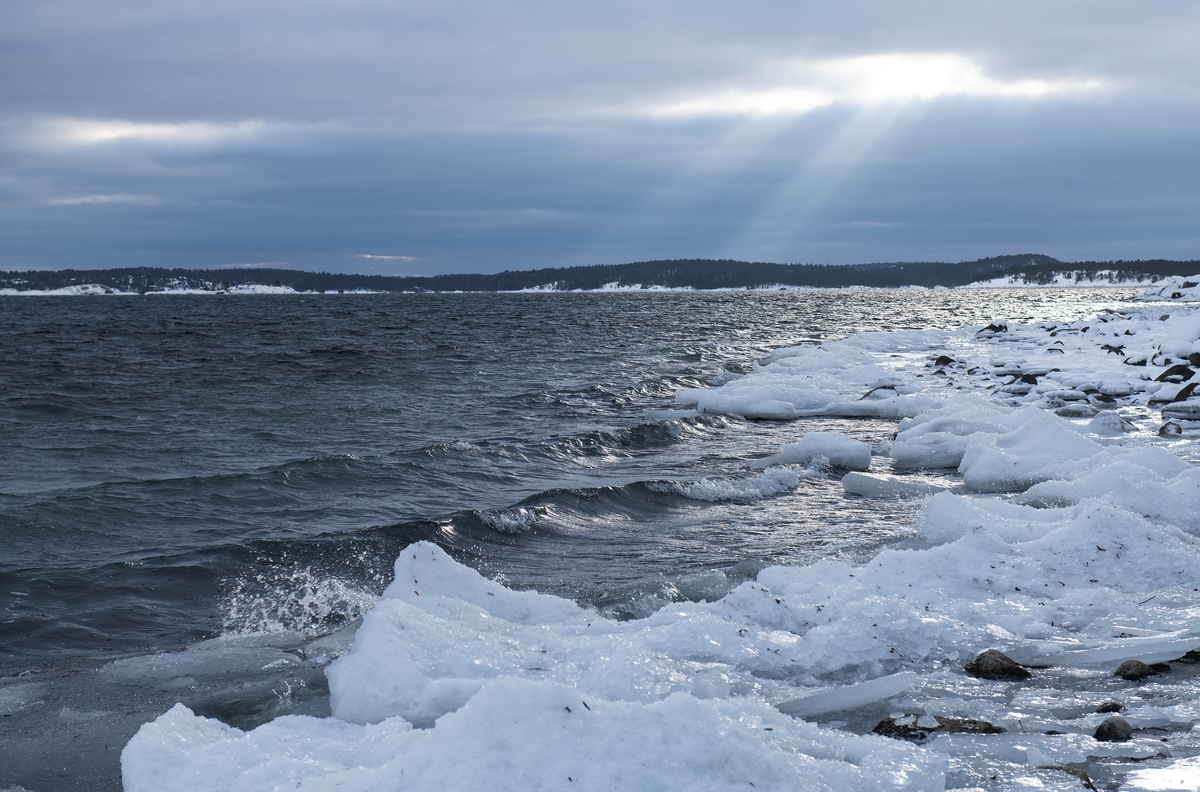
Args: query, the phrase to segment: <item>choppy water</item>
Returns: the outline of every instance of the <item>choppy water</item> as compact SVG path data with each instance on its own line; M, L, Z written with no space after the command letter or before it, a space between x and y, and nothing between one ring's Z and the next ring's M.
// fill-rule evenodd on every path
M787 475L752 470L750 464L820 423L877 444L895 430L888 420L757 422L680 414L672 405L675 390L724 382L776 348L844 336L857 329L887 330L1090 316L1132 292L1083 290L256 296L0 297L0 715L0 782L36 789L118 788L117 755L127 736L176 700L243 726L287 711L322 712L322 677L236 671L169 691L95 672L114 658L141 657L222 636L264 634L309 650L357 618L387 582L397 550L416 539L433 539L467 563L511 585L554 592L625 618L643 615L673 599L715 598L768 563L802 563L829 555L857 557L907 536L920 506L847 498L836 476L818 468Z

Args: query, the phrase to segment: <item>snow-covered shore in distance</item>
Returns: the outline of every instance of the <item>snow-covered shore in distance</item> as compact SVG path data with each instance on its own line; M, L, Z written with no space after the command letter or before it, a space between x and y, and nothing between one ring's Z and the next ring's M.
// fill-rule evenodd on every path
M1161 279L1147 276L1137 279L1117 280L1118 272L1107 270L1101 270L1090 274L1067 271L1056 273L1051 281L1044 283L1026 282L1019 276L1005 276L974 282L957 288L969 289L974 288L1098 288L1131 287L1158 283Z
M1146 301L1200 302L1200 273L1189 277L1169 279L1164 285L1148 290L1135 298Z
M234 284L227 287L198 288L192 287L171 287L149 290L142 292L117 289L99 284L82 284L48 290L20 290L8 288L0 289L0 296L89 296L102 295L125 296L166 295L222 295L226 294L245 295L275 294L279 295L310 294L322 293L315 291L299 291L286 286L276 286L264 284ZM377 294L382 292L370 290L357 289L344 291L328 290L324 294Z
M1200 664L1182 660L1200 647L1200 403L1193 363L1200 362L1200 309L1153 304L1071 323L858 334L836 342L780 350L750 373L717 387L679 392L680 406L752 417L873 416L899 419L894 443L875 449L866 472L847 472L846 491L869 497L929 497L913 538L859 565L830 559L805 567L769 567L716 601L672 604L642 620L614 621L558 597L510 590L457 563L431 543L412 544L396 561L395 580L364 619L351 648L327 667L333 718L287 716L245 733L177 706L140 730L121 755L126 790L309 789L800 789L804 790L1079 789L1081 772L1103 785L1165 790L1162 779L1193 778L1200 746ZM1030 679L987 681L963 673L966 661L992 647L1029 666ZM958 467L962 484L949 492L902 486L909 470ZM867 733L887 715L933 731L921 745ZM1135 732L1127 742L1102 742L1092 736L1114 701ZM817 450L862 451L825 435L783 450L768 472ZM1166 664L1139 684L1112 675L1127 658ZM943 733L948 718L977 718L1005 731L985 734Z
M245 283L226 286L211 285L199 287L184 284L169 284L165 287L142 291L117 288L100 284L79 284L50 290L0 288L0 296L78 296L164 294L183 295L212 294L317 294L322 292L310 290L301 292L289 287L255 283ZM1078 280L1069 274L1059 275L1050 283L1028 283L1014 278L997 278L956 287L961 289L984 288L1121 288L1158 283L1150 279L1119 282L1104 277L1112 273L1102 271L1095 278ZM1164 286L1149 290L1139 298L1187 301L1200 301L1200 291L1195 288L1197 277L1172 279ZM694 287L670 287L661 285L625 284L614 281L589 290L576 289L572 292L696 292ZM832 287L803 286L776 283L750 287L712 289L708 291L824 291ZM563 291L556 283L549 283L514 291L510 293L558 293ZM322 293L354 294L374 294L386 292L365 289L339 290L329 289ZM877 290L884 287L858 285L835 288L846 290ZM925 289L921 286L905 286L898 289Z

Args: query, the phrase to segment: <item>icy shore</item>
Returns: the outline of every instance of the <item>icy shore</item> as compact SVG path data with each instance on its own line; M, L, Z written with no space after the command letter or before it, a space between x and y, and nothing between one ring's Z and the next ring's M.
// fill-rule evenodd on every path
M613 621L561 598L510 590L457 563L431 543L412 544L396 561L394 581L364 619L351 648L327 667L333 718L285 716L246 733L177 706L140 730L121 756L126 790L307 789L802 789L806 790L1079 789L1083 779L1131 790L1196 789L1200 741L1200 628L1200 392L1200 309L1154 304L1071 323L1018 326L999 320L982 329L857 334L841 341L781 350L748 374L717 387L679 392L681 408L777 420L823 415L889 417L900 421L891 446L871 449L842 436L815 433L795 444L761 451L766 474L778 476L821 455L844 470L846 491L860 497L929 498L915 538L858 566L830 559L807 567L769 567L716 602L672 604L643 620ZM967 661L993 647L1026 666L1027 679L981 679L964 672ZM958 468L962 484L947 492L907 482L907 472L929 468ZM1118 708L1134 732L1128 741L1098 741L1095 729ZM920 744L868 733L887 718L923 730ZM1113 674L1126 659L1149 663L1152 675L1135 682ZM952 733L959 722L986 722L992 731Z

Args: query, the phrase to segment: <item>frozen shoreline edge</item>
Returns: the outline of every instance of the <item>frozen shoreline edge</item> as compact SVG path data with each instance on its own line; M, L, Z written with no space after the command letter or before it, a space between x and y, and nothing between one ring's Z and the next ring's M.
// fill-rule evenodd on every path
M443 734L448 739L458 734L458 740L469 740L468 743L460 743L460 749L468 745L476 746L485 752L494 751L499 747L486 739L482 739L481 736L473 731L472 723L499 723L496 719L502 717L502 712L512 712L515 706L525 699L538 699L539 702L544 703L547 708L556 708L560 704L559 698L569 703L562 704L562 709L573 706L571 696L576 695L576 689L570 686L556 694L555 692L558 688L540 687L543 683L529 681L511 684L502 681L510 678L509 676L501 676L494 679L498 681L486 682L482 686L469 685L467 690L464 690L460 693L452 693L450 690L443 691L443 694L435 691L430 691L434 698L427 702L433 709L430 711L430 716L437 713L439 706L445 706L437 704L436 698L450 692L452 701L464 693L468 693L466 701L461 705L461 710L453 709L434 720L437 724L429 733L437 732L443 728L441 718L447 718L446 725L454 724L463 731L451 730ZM497 618L519 627L525 625L534 628L533 633L546 634L547 629L553 630L555 624L564 623L564 620L570 622L573 613L566 604L558 604L525 597L509 597L517 594L529 594L529 592L507 592L497 587L489 591L483 590L478 598L469 596L464 599L458 590L464 587L469 589L477 584L468 578L461 577L466 573L452 571L447 581L439 581L434 577L434 585L438 587L439 583L448 583L452 580L456 584L447 588L445 591L434 591L432 598L434 599L434 603L432 604L432 608L440 604L443 607L452 607L458 610L470 605L470 608L482 608L490 614L489 619L496 620ZM935 504L942 511L932 514L926 522L932 521L932 523L936 523L949 533L941 537L943 544L935 545L935 547L945 547L947 545L952 545L969 537L969 534L961 532L969 529L971 523L973 523L976 518L993 526L989 532L993 534L991 537L982 537L979 547L991 547L996 554L1006 545L1014 548L1030 548L1045 538L1037 535L1037 530L1046 529L1046 524L1034 525L1034 526L1024 525L1031 517L1029 516L1031 514L1021 510L1031 507L1015 504L1001 509L998 505L996 508L987 507L987 501L981 501L981 508L983 510L977 512L978 517L967 519L946 504L956 503L948 499L956 496L937 496L940 500L931 501L931 507ZM939 758L939 756L924 757L921 753L888 753L885 749L888 744L877 742L881 738L856 738L847 742L844 738L852 736L836 729L826 729L809 725L803 723L802 721L778 721L777 725L769 727L771 731L786 731L791 729L795 732L787 738L800 740L802 744L806 740L815 741L815 744L823 745L824 749L819 749L812 744L804 744L803 748L796 748L800 743L790 744L801 755L819 763L826 750L858 753L866 751L869 756L876 756L879 761L898 763L905 766L906 762L910 767L919 766L920 772L935 779L939 772L945 773L944 759ZM774 716L767 717L758 711L762 708L750 705L749 702L752 700L746 698L726 698L725 701L738 701L745 705L740 709L722 709L719 705L716 708L700 706L699 709L689 709L692 705L689 698L676 700L670 707L660 706L656 710L654 707L657 706L660 702L671 701L672 699L652 699L649 704L642 703L642 709L638 709L637 707L622 709L617 707L620 711L616 722L624 724L621 728L642 729L646 726L647 719L664 724L668 724L671 728L679 728L677 721L680 718L695 718L701 732L709 720L716 719L711 722L718 725L723 718L733 717L735 713L739 719L749 713L760 719L757 723L776 723L775 720L773 720ZM283 762L287 755L285 747L276 741L282 735L290 733L292 738L300 738L309 733L307 730L310 724L287 719L287 723L280 723L278 729L273 730L266 727L260 727L263 730L256 739L249 736L255 733L235 734L226 727L219 735L215 731L211 743L214 746L224 745L228 750L234 750L236 744L241 744L248 750L253 745L257 755L269 754L269 748L273 747L278 752L277 757ZM1076 507L1052 507L1049 511L1073 508L1071 519L1078 523L1076 526L1066 526L1064 529L1054 529L1057 532L1064 530L1066 528L1072 528L1058 540L1068 542L1063 546L1064 549L1078 550L1086 545L1087 542L1080 544L1074 540L1083 539L1085 535L1090 543L1093 536L1084 530L1082 521L1092 519L1125 519L1112 510L1105 511L1104 509L1096 510L1095 507L1079 508L1077 504ZM401 723L395 721L396 715L385 717L383 721L380 721L379 725L390 724L386 734L377 729L373 733L375 736L372 739L382 740L412 758L414 755L420 756L422 750L426 750L426 748L421 748L420 746L427 746L428 751L434 751L434 747L429 746L430 739L422 737L419 741L416 737L409 738L410 731L404 729ZM942 788L913 781L910 777L905 784L882 785L866 785L869 779L860 776L842 775L843 773L851 772L848 768L832 765L828 767L821 765L819 768L820 774L829 773L828 780L831 783L835 777L850 785L843 787L846 789L871 788L908 788L909 789ZM770 586L774 595L782 594L788 587L799 589L783 596L789 601L789 609L794 596L802 603L806 603L806 598L816 598L816 593L803 580L795 580L783 575L775 585ZM777 767L782 774L787 770L787 767L790 765L770 752L770 747L752 741L744 746L748 752L743 759L750 764L754 764L756 762L762 763L764 766L775 768L777 766L776 760L785 762ZM400 591L395 592L394 598L403 606L397 613L402 613L406 622L415 618L433 617L425 604L428 600L422 600L422 604L418 605L417 599ZM549 709L543 710L536 707L527 714L538 727L530 733L531 738L537 739L544 729L557 728L557 722L550 719ZM186 713L177 712L177 708L167 715L171 715L171 719L167 719L167 716L160 718L163 721L163 728L167 728L170 720L170 728L181 730L178 734L191 733L197 724L185 717ZM1172 546L1177 551L1182 552L1186 558L1187 555L1195 555L1195 543L1189 544L1189 535L1186 531L1173 534ZM487 611L491 605L486 599L486 597L503 597L505 600L511 600L505 607L509 607L510 605L519 609L516 611L506 613L496 612L494 609ZM401 579L401 572L414 572L414 583L416 583L416 573L420 572L420 579L427 579L424 570L438 560L435 555L432 562L425 563L424 566L402 568L399 561L397 563L397 584ZM827 580L832 583L835 576L846 574L843 567L836 564L824 564L823 577L820 580ZM362 781L369 777L379 778L379 773L370 774L367 768L348 764L344 767L345 772L353 776L361 776ZM349 683L352 689L354 688L354 679L358 677L360 684L366 684L367 680L373 680L375 684L389 676L384 674L350 674L351 682ZM688 612L690 616L696 619L706 619L713 616L712 609L699 606L680 609ZM1074 753L1068 751L1063 756L1078 757L1080 751L1095 751L1095 747L1075 739L1071 749ZM1024 436L1018 437L1012 443L1024 442L1027 438L1039 439L1039 436L1047 427L1059 425L1052 422L1035 428L1038 431L1028 432ZM1195 715L1187 715L1187 712L1183 710L1166 716L1166 723L1176 723L1182 717L1184 721L1195 723ZM626 700L618 696L615 700L610 695L588 696L586 692L582 695L592 698L592 705L595 706L597 701L607 702L602 707L609 704L617 704ZM419 630L412 634L417 636L425 636L438 630L434 629L436 625L455 624L454 620L447 622L442 620L433 619L432 621L427 622L430 630ZM672 624L666 616L658 618L660 623L652 626L656 628L661 628L659 632L681 629L679 624ZM1007 437L1009 434L1020 431L1021 427L999 426L1000 431L991 432L996 438ZM1008 633L1009 637L1005 638L1001 633L991 639L1000 642L1011 641L1015 634L1009 628L997 624L1002 633ZM526 612L540 610L542 605L550 611L539 613L531 624L526 623L530 616L521 617L521 608L524 607ZM1044 756L1049 756L1045 751L1050 749L1051 743L1070 741L1038 740L1039 750L1043 751L1038 756L1043 758ZM904 383L896 383L891 386L895 395L887 398L892 400L899 400L906 396L914 396L918 394L904 394L898 388ZM756 618L751 621L759 629L772 626L772 617ZM914 430L938 420L939 416L933 416L930 420L910 424L909 426L903 428L905 431ZM987 458L985 454L975 461L984 463L1004 463L1003 457L994 455ZM606 727L602 722L598 727L602 733L588 733L588 739L597 741L597 743L602 742L601 738ZM759 638L760 644L767 645L777 641L787 641L786 636ZM1100 556L1101 552L1109 552L1107 548L1100 548L1099 544L1096 545L1097 551L1090 551L1100 560L1109 562L1109 557ZM785 632L796 634L795 623L788 623L790 627L782 623L773 629L784 629ZM702 701L709 700L698 695L698 691L685 692L685 691L677 691L674 695L689 695ZM1147 462L1151 466L1143 469L1160 477L1162 479L1164 474L1155 473L1154 466L1162 463L1151 460ZM1033 392L1032 387L1022 395L1016 392L1018 389L1008 392L1013 398L1023 398ZM562 746L565 751L582 750L581 747L573 742ZM559 637L559 643L569 647L573 639L569 635ZM905 406L904 403L889 405L896 408L895 417L900 417ZM346 720L373 723L375 718L350 717ZM1025 757L1024 764L1035 766L1035 761L1042 760L1031 755ZM1037 580L1036 565L1021 572L1026 575L1032 575ZM438 651L449 652L452 658L455 648L452 644L447 644ZM485 696L485 700L480 701L478 707L471 704L476 696L482 696L486 690L487 696ZM792 356L791 358L781 355L775 362L783 362L790 359L794 361L802 356L801 355ZM1138 751L1148 750L1147 746L1139 743L1129 749ZM1071 462L1070 458L1052 460L1057 466ZM1099 537L1105 544L1111 545L1112 536ZM1051 477L1042 480L1050 482L1055 481L1053 475L1061 473L1061 471L1051 471ZM912 399L909 400L909 407L919 409L921 406ZM715 659L707 662L719 662L722 654L718 652L712 656ZM1071 650L1060 646L1060 651L1090 651L1086 647L1077 650ZM1143 715L1141 722L1150 723L1153 716ZM1106 500L1104 493L1107 492L1105 489L1097 490L1101 497L1100 502ZM995 447L998 451L1014 448L1015 445ZM1055 441L1064 438L1073 441L1070 435L1055 436ZM1153 483L1158 480L1151 477L1144 478L1144 483ZM424 674L418 670L413 680L424 678ZM1044 368L1035 366L1020 366L1017 373L1022 369ZM1065 353L1055 352L1045 354L1054 355L1055 361L1058 361L1058 356ZM817 627L811 626L804 636L806 641L809 634ZM402 667L402 676L414 673ZM1048 330L1045 334L1048 338L1050 332L1065 332L1064 330ZM1100 486L1111 489L1111 484L1099 482ZM969 420L974 420L977 428L981 419L977 417ZM514 754L518 763L522 758L523 754ZM1159 523L1148 523L1148 531ZM1157 537L1155 541L1164 541L1166 535ZM546 777L546 786L550 786L551 776ZM1079 445L1084 451L1091 451L1090 447ZM496 772L495 766L489 765L489 772ZM1073 403L1081 399L1068 399L1064 401ZM419 702L413 702L421 708L427 705ZM520 633L505 633L511 638ZM434 776L427 777L431 787ZM761 595L753 595L758 601L763 599ZM695 753L683 757L695 759ZM1166 634L1160 629L1157 632L1158 636ZM1086 396L1086 388L1078 392ZM998 470L1004 472L1003 464L1000 464ZM774 599L777 606L781 604L780 599ZM1086 470L1078 471L1086 475L1090 472ZM527 603L539 603L537 608ZM626 636L623 640L632 640L632 636ZM616 717L612 709L607 714ZM688 788L687 784L681 784L679 788ZM762 602L762 605L769 606L769 601ZM726 614L726 621L734 618ZM353 657L354 651L350 655L345 655L344 658ZM922 670L936 675L936 671ZM444 781L449 781L451 777L442 777ZM463 717L454 717L460 711ZM939 417L952 418L952 414ZM914 439L923 435L910 435ZM378 768L381 773L384 765L380 765ZM1053 548L1043 548L1044 553ZM432 761L436 753L430 755L430 760ZM1121 535L1119 531L1113 535L1119 537ZM542 598L543 600L552 600L557 598ZM577 688L583 692L589 688ZM293 733L286 730L295 727ZM425 591L426 598L432 593ZM1170 614L1167 614L1165 617L1169 622ZM487 581L478 584L487 586ZM480 599L481 603L474 602L474 599ZM960 437L962 435L955 435L952 431L950 435ZM1033 487L1027 487L1027 491L1032 491ZM925 348L927 350L933 345L926 345ZM371 731L371 727L364 727L369 732ZM1066 338L1074 338L1074 336L1065 335ZM856 386L860 384L857 382L850 383ZM743 592L744 595L750 596L749 592ZM939 754L938 751L931 751L933 754ZM345 758L350 761L351 757L348 755ZM1143 467L1142 465L1135 464L1135 467ZM692 658L689 662L698 662ZM344 714L353 714L352 710ZM1003 741L994 741L996 745ZM1146 322L1153 329L1155 326ZM831 647L830 652L838 647ZM859 569L857 567L849 567L850 569ZM955 532L962 534L956 537ZM614 684L622 684L619 680ZM531 761L536 757L528 757ZM1045 348L1053 345L1048 343ZM814 728L816 731L806 731ZM768 606L767 611L773 610ZM428 772L433 773L432 767ZM1098 411L1092 415L1099 415ZM1089 440L1088 442L1094 443L1094 440ZM762 726L762 729L767 729L768 727ZM785 785L778 785L785 789ZM995 475L988 472L986 475ZM1026 550L1027 557L1030 551ZM730 788L733 788L731 779ZM181 785L179 788L188 788ZM887 387L878 385L874 387ZM1148 399L1152 394L1147 394ZM965 455L967 449L963 449ZM475 622L469 622L474 626ZM496 760L494 756L489 758ZM761 588L761 577L759 582ZM419 786L418 788L425 788L423 786ZM541 595L534 595L535 598ZM861 392L861 388L856 393ZM883 405L877 405L878 407L882 407ZM896 556L899 557L899 551ZM853 573L851 573L851 577L853 577ZM595 680L593 680L593 684L595 684ZM488 707L492 707L492 709L488 709Z

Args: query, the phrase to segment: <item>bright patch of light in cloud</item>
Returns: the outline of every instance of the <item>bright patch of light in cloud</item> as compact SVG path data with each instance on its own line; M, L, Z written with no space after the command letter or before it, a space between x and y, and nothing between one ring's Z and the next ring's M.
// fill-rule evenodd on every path
M391 260L412 261L417 258L412 256L391 255L359 254L357 258L377 260Z
M1032 79L1004 80L988 75L978 63L963 55L951 53L896 53L812 61L788 61L775 66L761 87L721 88L689 97L661 102L641 108L644 115L661 118L685 118L739 115L753 116L800 115L831 105L863 106L933 100L945 97L1042 98L1085 95L1104 89L1108 83L1099 79Z
M159 203L159 201L155 196L122 194L90 194L50 199L44 202L51 205L71 206L89 204L99 204L118 203L142 205L149 205Z
M75 118L54 118L43 120L32 125L27 136L31 143L44 147L74 147L91 146L130 141L168 144L205 145L256 136L266 126L264 122L255 120L230 123L191 122L185 123L145 123L121 120L106 120Z

